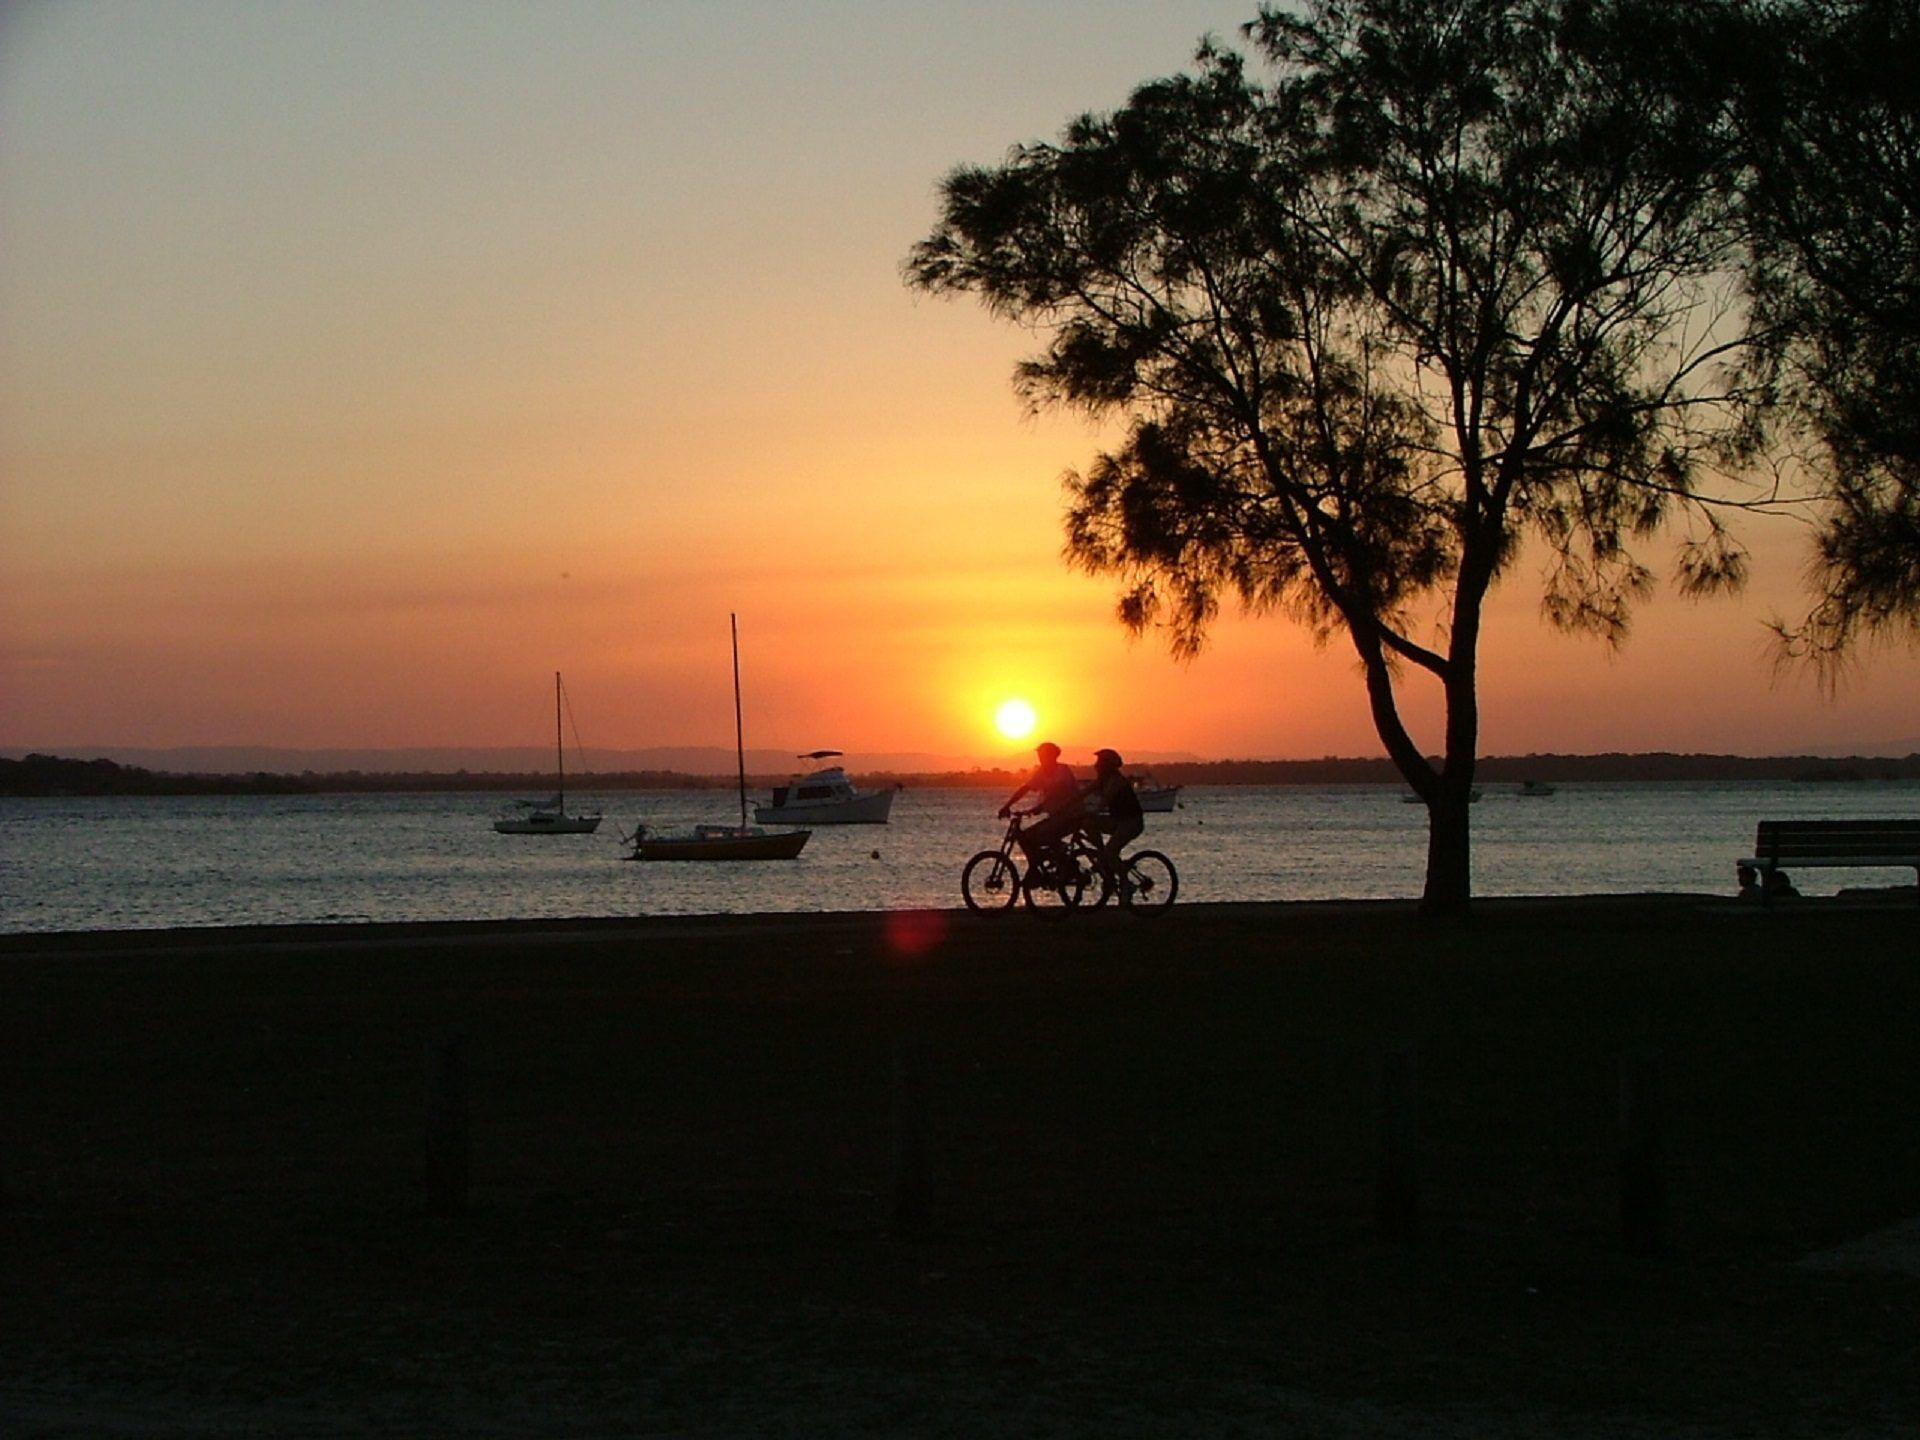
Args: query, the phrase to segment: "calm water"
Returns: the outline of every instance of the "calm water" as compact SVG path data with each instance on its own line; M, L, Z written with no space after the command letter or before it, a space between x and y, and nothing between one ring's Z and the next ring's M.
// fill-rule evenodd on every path
M655 827L737 818L727 792L621 793L577 798L608 815L596 836L508 838L490 830L503 798L489 795L371 795L253 798L0 799L0 932L220 925L845 910L959 906L958 872L969 855L998 841L997 792L927 789L900 794L889 826L820 827L798 861L733 864L640 864L624 861L620 835L640 819ZM1512 786L1489 786L1475 812L1475 892L1486 896L1731 891L1733 861L1749 852L1758 818L1920 817L1920 783L1815 784L1755 783L1567 785L1548 798L1520 798ZM1150 817L1144 841L1175 857L1185 902L1417 897L1422 885L1426 813L1390 786L1189 788L1175 814ZM1898 871L1805 871L1795 877L1806 893L1910 881Z

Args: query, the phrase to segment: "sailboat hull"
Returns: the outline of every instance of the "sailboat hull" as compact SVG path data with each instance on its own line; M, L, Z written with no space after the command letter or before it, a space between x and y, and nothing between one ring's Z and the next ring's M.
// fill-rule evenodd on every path
M851 793L848 797L809 802L781 803L780 797L790 786L775 790L775 803L755 807L754 819L764 824L887 824L895 791L889 790Z
M601 823L602 816L530 815L525 817L497 819L493 823L493 829L498 833L510 835L569 835L594 833Z
M796 858L812 834L806 830L774 833L726 826L699 826L692 835L650 836L642 832L633 843L633 853L626 858L643 861L709 861L787 859Z

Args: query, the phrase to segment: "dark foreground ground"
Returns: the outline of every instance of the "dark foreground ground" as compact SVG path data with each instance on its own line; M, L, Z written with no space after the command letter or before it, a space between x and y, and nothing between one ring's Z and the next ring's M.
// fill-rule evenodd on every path
M1920 906L1751 911L1698 899L1491 904L1464 924L1424 924L1402 906L1190 907L1162 918L821 917L0 940L0 1436L1883 1436L1920 1429L1920 1280L1889 1265L1812 1269L1802 1258L1920 1213ZM1655 1059L1669 1220L1661 1251L1638 1254L1619 1227L1620 1071L1624 1055ZM427 1058L450 1026L465 1033L472 1175L466 1214L426 1213ZM1419 1238L1403 1244L1376 1230L1383 1057L1411 1049L1418 1067ZM896 1045L925 1055L929 1212L925 1234L893 1235Z

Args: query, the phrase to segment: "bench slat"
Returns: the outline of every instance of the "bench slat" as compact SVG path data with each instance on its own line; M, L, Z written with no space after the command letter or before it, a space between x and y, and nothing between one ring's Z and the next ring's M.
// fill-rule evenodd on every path
M1867 865L1920 865L1920 820L1758 821L1754 856L1765 864L1776 866L1791 862L1806 865L1842 865L1852 861Z
M1792 821L1763 820L1757 823L1760 835L1776 834L1789 835L1853 834L1920 836L1920 820Z
M1820 837L1804 840L1773 840L1763 844L1761 848L1774 848L1811 853L1846 853L1858 851L1911 851L1920 847L1920 837L1907 837L1905 841L1893 837L1837 838Z

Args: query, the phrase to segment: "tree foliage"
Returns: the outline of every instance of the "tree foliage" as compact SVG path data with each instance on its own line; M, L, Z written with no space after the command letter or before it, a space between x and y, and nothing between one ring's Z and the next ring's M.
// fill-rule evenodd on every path
M1758 360L1771 367L1786 399L1815 438L1824 488L1810 573L1816 602L1803 623L1782 635L1788 646L1832 672L1862 640L1877 636L1920 636L1920 8L1910 0L1736 0L1696 30L1697 50L1720 61L1734 78L1731 113L1738 144L1729 187L1744 203L1752 247L1744 271L1752 298Z
M1076 119L1056 143L1019 146L998 166L961 168L945 179L941 221L908 260L909 281L932 292L967 293L1045 337L1017 378L1031 402L1125 419L1124 440L1067 482L1067 556L1121 582L1120 617L1135 630L1164 627L1177 653L1195 653L1224 599L1292 617L1355 648L1382 743L1432 813L1426 903L1434 911L1463 908L1470 888L1466 810L1478 737L1476 674L1483 602L1533 535L1546 543L1543 608L1556 624L1618 640L1652 578L1634 546L1684 515L1681 583L1694 590L1739 583L1744 559L1702 498L1742 414L1710 298L1730 255L1714 127L1690 124L1689 101L1620 58L1636 42L1622 5L1551 0L1318 0L1299 14L1266 8L1246 32L1266 71L1257 79L1239 52L1208 44L1189 72L1142 86L1117 113ZM1402 687L1416 678L1440 685L1447 718L1438 765L1402 720Z

